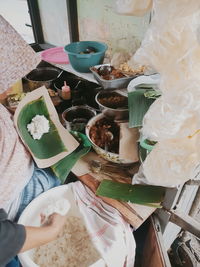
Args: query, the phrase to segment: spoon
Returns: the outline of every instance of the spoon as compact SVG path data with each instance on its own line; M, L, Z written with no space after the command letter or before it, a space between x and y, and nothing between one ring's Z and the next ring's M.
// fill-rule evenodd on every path
M104 133L107 138L106 139L104 149L106 151L108 151L108 142L112 141L114 137L112 133L113 132L107 131Z

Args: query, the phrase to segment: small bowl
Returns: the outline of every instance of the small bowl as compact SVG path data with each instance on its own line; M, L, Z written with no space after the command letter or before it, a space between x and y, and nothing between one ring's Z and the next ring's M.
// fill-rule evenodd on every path
M120 159L119 154L107 151L104 149L98 146L91 140L90 135L90 131L92 126L99 120L106 117L102 114L99 114L97 115L91 119L89 121L85 129L85 132L87 137L91 143L93 148L99 156L100 156L106 160L114 163L125 164L130 164L134 162L128 160Z
M115 90L105 90L98 92L95 98L95 100L97 103L100 109L105 116L106 117L113 120L118 121L127 121L129 116L128 103L128 97L125 96L120 94L120 93Z
M65 110L62 114L62 118L64 122L64 126L70 131L85 132L85 128L89 120L96 115L96 111L90 107L86 105L81 105L83 106L73 106Z
M79 72L85 73L90 72L90 67L102 63L104 59L105 53L108 47L105 43L93 41L81 41L79 42L73 42L65 46L64 45L64 50L68 55L68 56L70 63L75 70ZM91 51L92 52L87 52L89 47Z

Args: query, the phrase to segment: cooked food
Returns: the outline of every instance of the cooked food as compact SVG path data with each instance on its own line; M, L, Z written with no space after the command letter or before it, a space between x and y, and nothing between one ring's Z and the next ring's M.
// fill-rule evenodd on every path
M85 50L80 52L79 54L87 54L96 53L97 52L96 48L88 46Z
M27 126L27 128L33 138L39 140L44 135L42 134L48 133L50 128L49 124L49 120L43 115L35 115L37 116L33 117L31 123L30 122Z
M103 119L98 120L90 129L89 135L93 143L99 147L108 151L114 153L119 153L119 141L120 129L119 124L113 121L111 121L105 118L101 118Z
M49 92L50 97L58 96L58 93L55 91L51 89L48 89L48 94Z
M133 74L131 75L144 74L145 68L147 67L143 66L139 66L138 68L131 68L128 64L127 62L120 64L119 68L120 70L125 72L128 73Z
M98 100L100 104L106 107L115 109L119 109L128 108L128 99L127 97L120 94L116 92L112 92L112 93L107 94L100 96L102 95L99 95Z
M24 92L18 94L14 94L8 95L7 100L8 105L11 107L17 107L20 101L25 97L26 93L22 93Z
M92 69L102 78L106 80L111 80L125 77L127 76L123 74L122 71L119 70L114 68L113 66L104 66L97 68L93 67Z
M100 68L93 67L92 70L96 72L101 78L107 80L111 80L128 77L135 76L139 75L144 74L145 66L141 66L136 69L131 68L127 63L122 63L118 69L117 69L114 67L109 65L105 65L98 67Z
M54 267L72 267L76 266L87 267L91 265L101 258L99 253L94 246L92 242L85 226L81 218L73 216L67 217L63 232L59 235L57 239L51 242L36 249L34 255L34 262L41 267L45 267L49 266Z

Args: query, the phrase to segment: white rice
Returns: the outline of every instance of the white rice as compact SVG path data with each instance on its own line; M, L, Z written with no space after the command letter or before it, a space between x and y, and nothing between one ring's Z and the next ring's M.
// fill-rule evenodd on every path
M40 140L44 133L48 133L49 131L50 126L49 125L49 120L43 115L35 115L37 116L33 117L31 123L30 122L27 126L28 131L29 131L33 138L33 139L37 139Z
M91 265L101 258L99 253L93 245L82 219L78 217L73 216L69 216L66 221L63 232L59 235L58 239L51 242L36 249L35 249L33 261L41 267L45 267L49 266L54 267L87 267Z

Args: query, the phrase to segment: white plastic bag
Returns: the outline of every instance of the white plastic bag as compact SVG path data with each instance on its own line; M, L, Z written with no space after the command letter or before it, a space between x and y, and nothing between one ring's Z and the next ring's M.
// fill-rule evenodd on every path
M200 77L199 73L200 67L200 2L195 0L185 0L181 1L177 0L170 1L164 0L153 0L153 15L151 24L140 47L130 60L134 62L151 67L157 71L161 76L159 88L163 95L153 103L146 114L143 121L142 133L143 137L151 140L158 141L154 149L150 152L145 160L141 170L148 183L169 186L176 186L190 179L193 172L200 159L198 150L200 134Z

